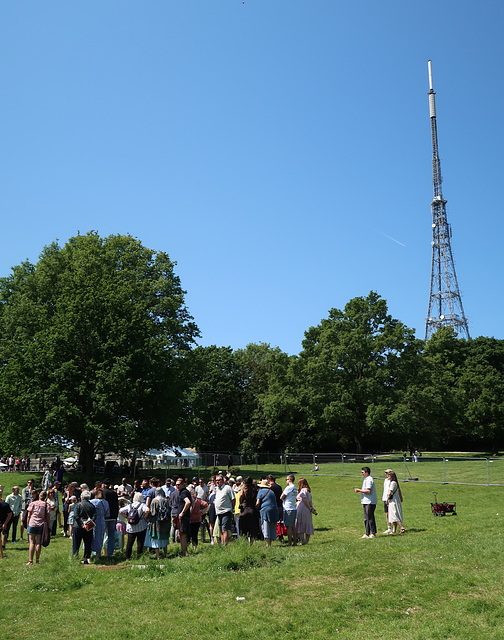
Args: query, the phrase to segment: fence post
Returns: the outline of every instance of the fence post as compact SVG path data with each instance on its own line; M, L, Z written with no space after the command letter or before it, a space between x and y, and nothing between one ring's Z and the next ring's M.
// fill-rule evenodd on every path
M443 457L443 483L446 483L446 458Z
M342 471L341 474L343 478L344 476L344 454L340 453L341 457Z
M487 486L491 485L490 484L490 473L489 460L487 457L486 461L487 465Z

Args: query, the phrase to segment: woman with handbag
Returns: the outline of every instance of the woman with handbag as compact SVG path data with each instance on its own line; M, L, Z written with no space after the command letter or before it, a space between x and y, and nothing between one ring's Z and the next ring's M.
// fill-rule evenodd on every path
M27 513L27 529L29 540L29 560L26 564L29 566L33 565L33 560L35 555L35 561L38 565L40 556L42 544L42 536L45 524L49 528L50 510L49 505L43 500L39 499L40 495L37 490L32 490L31 495L31 501L28 506Z
M396 533L398 524L400 525L400 532L404 533L406 530L403 525L402 502L402 496L396 474L392 471L387 474L390 482L387 499L388 513L388 520L392 527L392 531L386 532L390 535Z
M73 551L74 558L78 558L79 549L82 542L84 543L84 555L83 564L88 564L91 556L91 548L93 540L93 530L95 526L96 514L96 508L91 502L91 492L88 490L83 490L81 494L81 501L76 505L74 513L74 522L72 535Z

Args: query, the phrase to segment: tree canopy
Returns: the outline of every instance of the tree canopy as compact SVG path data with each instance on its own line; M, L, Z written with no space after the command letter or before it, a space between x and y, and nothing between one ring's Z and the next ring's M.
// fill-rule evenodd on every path
M183 289L167 254L146 249L136 238L116 234L103 239L93 232L72 238L61 248L56 242L44 248L36 265L24 261L0 282L0 446L31 452L41 445L71 445L79 448L81 461L91 470L96 452L129 452L181 441L207 451L278 452L353 451L481 445L497 449L504 444L504 341L491 338L460 340L451 329L441 329L426 343L415 338L414 331L389 314L386 302L375 292L350 300L342 310L333 308L318 324L306 330L300 354L292 357L266 343L250 344L243 349L216 346L194 347L199 332L185 305Z
M37 264L24 263L13 268L11 275L0 280L0 412L5 438L26 448L28 442L34 448L43 443L70 444L80 448L82 462L90 467L97 451L125 451L140 447L145 448L178 438L175 428L182 411L182 402L187 381L185 356L199 333L184 303L184 292L167 253L151 251L130 235L113 235L103 239L93 232L71 238L62 248L56 242L44 248Z

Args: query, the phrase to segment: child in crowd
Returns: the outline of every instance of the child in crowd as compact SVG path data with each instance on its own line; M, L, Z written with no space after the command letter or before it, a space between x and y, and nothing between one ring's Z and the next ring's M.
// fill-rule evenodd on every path
M72 539L73 528L74 524L74 514L77 503L77 499L76 496L71 496L69 501L70 501L68 520L69 530L69 538Z

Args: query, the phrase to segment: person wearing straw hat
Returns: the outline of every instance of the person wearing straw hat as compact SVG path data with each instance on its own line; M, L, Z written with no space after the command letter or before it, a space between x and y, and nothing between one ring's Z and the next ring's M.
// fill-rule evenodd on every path
M384 473L385 475L384 483L383 488L382 500L384 505L384 510L386 518L387 526L387 530L382 533L387 536L392 530L389 522L388 515L388 503L387 501L389 492L390 480L389 475L393 471L390 469L386 469Z

